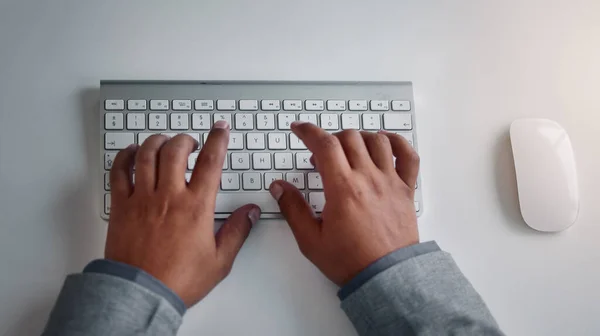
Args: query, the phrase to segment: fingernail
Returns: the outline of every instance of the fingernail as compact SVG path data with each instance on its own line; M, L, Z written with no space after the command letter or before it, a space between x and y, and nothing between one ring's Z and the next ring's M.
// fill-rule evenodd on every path
M230 128L229 127L228 123L224 120L220 120L216 122L215 122L213 126L213 128L226 129Z
M282 187L277 183L272 183L269 189L270 192L273 198L277 201L280 199L284 191Z
M302 124L306 123L306 121L296 121L292 122L291 126L294 127L298 126Z
M255 207L250 210L248 214L248 217L252 225L254 225L260 218L260 213L261 213L260 209Z

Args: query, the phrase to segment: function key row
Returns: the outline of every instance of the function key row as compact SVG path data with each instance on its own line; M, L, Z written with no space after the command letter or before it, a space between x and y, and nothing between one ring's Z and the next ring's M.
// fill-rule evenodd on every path
M259 110L268 111L277 111L281 110L292 111L302 111L303 109L307 111L343 111L347 110L354 111L365 111L369 110L376 111L411 111L411 106L410 101L392 100L351 100L347 101L343 100L282 100L284 101L276 100L216 100L216 110L225 111L232 111L236 110L245 111L255 111ZM190 100L149 100L149 110L169 110L170 106L173 111L189 111L193 109L199 111L208 111L215 110L215 101L210 100ZM127 110L134 111L143 111L148 109L148 101L144 100L127 100ZM119 99L106 99L104 107L105 110L125 110L125 100Z

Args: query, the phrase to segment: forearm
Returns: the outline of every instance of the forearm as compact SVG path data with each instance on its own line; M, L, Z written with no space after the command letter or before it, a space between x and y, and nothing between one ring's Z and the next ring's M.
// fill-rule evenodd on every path
M503 335L482 299L462 273L448 253L438 250L410 258L392 266L374 276L360 287L344 298L341 305L360 335L441 335L448 334L471 335Z
M117 276L98 273L82 273L68 276L50 316L43 335L59 335L63 336L78 335L175 335L181 323L182 316L167 299L143 286Z

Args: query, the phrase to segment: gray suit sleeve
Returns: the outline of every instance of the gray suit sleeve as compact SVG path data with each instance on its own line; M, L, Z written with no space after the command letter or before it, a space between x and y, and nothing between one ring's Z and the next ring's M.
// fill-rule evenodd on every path
M482 299L462 273L449 254L442 251L437 251L418 256L401 262L376 275L343 300L341 305L360 335L475 335L503 335Z
M182 321L182 316L165 298L133 282L112 275L93 273L82 273L68 276L59 295L43 333L44 336L57 335L65 336L86 335L175 335Z

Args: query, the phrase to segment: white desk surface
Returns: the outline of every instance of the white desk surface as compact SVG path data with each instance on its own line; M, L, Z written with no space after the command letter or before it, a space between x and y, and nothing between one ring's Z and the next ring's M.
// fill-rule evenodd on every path
M66 274L79 271L89 260L102 256L106 225L98 216L98 196L91 182L100 166L94 151L98 148L96 105L100 79L411 80L414 84L426 211L419 221L423 240L434 239L451 254L486 301L502 328L510 335L598 335L600 331L600 243L600 145L600 4L597 0L423 1L187 1L52 1L6 0L0 2L0 281L0 335L26 335L40 333ZM261 223L255 228L240 255L229 278L186 315L180 335L352 335L356 333L338 305L335 287L301 256L284 221ZM509 123L518 117L554 118L570 132L579 167L582 209L577 224L562 234L541 234L528 229L520 218L507 133Z

